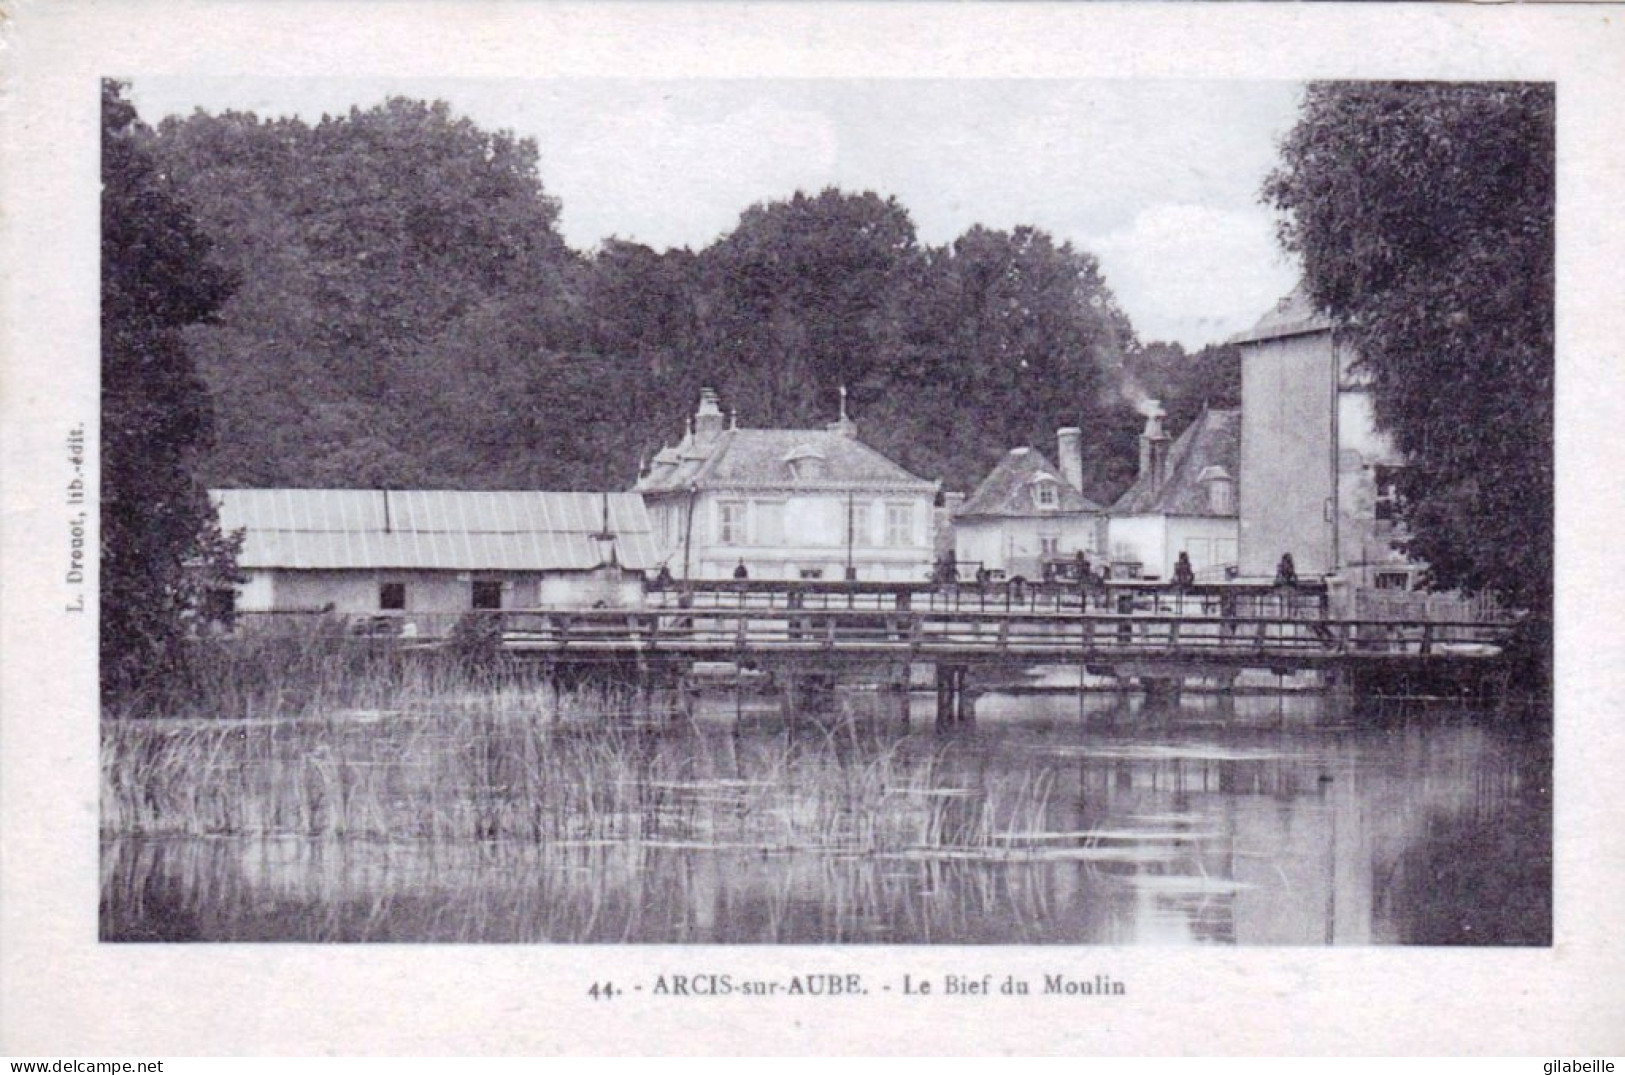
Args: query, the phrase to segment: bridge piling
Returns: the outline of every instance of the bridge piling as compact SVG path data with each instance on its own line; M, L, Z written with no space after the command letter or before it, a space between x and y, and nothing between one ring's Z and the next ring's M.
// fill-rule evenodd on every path
M970 723L974 718L973 703L968 690L968 667L964 665L939 663L936 668L937 724L943 726Z
M1146 676L1141 678L1141 684L1144 690L1145 699L1148 704L1178 706L1182 693L1183 681L1181 677L1166 677Z

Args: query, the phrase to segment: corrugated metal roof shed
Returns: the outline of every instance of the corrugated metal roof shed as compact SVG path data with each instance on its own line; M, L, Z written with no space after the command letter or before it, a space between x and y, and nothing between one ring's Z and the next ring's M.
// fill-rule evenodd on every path
M627 493L408 491L306 489L213 490L223 531L245 530L245 541L238 563L245 568L324 569L398 568L403 569L514 571L590 570L610 560L635 570L653 569L659 562L642 497ZM598 539L600 533L614 534L613 541Z

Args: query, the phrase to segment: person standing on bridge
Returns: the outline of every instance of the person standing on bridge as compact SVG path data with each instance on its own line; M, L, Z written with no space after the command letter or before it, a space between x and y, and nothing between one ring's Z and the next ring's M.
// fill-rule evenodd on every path
M1174 569L1173 578L1176 588L1182 591L1190 589L1195 584L1194 571L1187 552L1181 551L1178 556Z
M1279 562L1275 582L1275 586L1286 587L1295 587L1298 581L1293 556L1289 552L1283 554Z
M733 579L741 581L748 580L749 574L746 566L742 558L741 558L733 572Z

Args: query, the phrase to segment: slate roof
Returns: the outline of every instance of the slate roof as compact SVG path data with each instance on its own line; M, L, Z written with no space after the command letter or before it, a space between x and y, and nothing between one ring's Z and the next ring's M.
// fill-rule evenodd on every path
M657 466L639 480L634 490L648 495L687 490L691 482L702 488L781 488L792 485L817 486L870 486L880 489L934 491L936 484L911 473L852 436L829 430L794 430L731 429L720 432L709 446L689 436L683 443L656 456ZM790 469L792 459L823 458L824 464L820 477L797 480Z
M212 491L223 531L246 530L239 562L243 568L324 569L366 569L371 568L509 571L589 570L607 562L611 543L592 537L604 529L606 501L615 561L632 570L652 569L659 563L643 499L632 493L418 491L315 489L230 489Z
M1328 330L1333 323L1315 309L1305 284L1300 282L1292 292L1282 299L1251 328L1232 337L1229 342L1238 344L1255 342Z
M1211 468L1221 468L1239 486L1241 411L1233 410L1206 410L1169 446L1166 479L1160 487L1153 486L1149 475L1143 475L1120 496L1111 509L1112 515L1161 514L1188 516L1234 517L1237 511L1219 513L1212 510L1207 489L1200 479ZM1232 505L1240 498L1232 497Z
M956 517L977 516L1026 517L1101 512L1101 506L1090 500L1063 478L1059 470L1037 449L1026 447L1011 450L988 475L956 513ZM1045 510L1037 505L1034 480L1044 476L1054 478L1057 491L1057 505Z

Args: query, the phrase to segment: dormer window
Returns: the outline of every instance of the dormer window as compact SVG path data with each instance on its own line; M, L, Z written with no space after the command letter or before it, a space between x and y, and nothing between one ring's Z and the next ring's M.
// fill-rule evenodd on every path
M1052 511L1059 506L1058 484L1055 479L1047 475L1043 475L1033 480L1032 489L1034 504L1039 510Z
M827 475L827 464L825 456L818 448L809 445L795 448L785 456L784 461L788 469L790 478L796 481L815 481L824 479Z
M1227 515L1236 513L1234 480L1223 466L1214 465L1204 468L1197 480L1206 490L1209 512L1218 515Z

